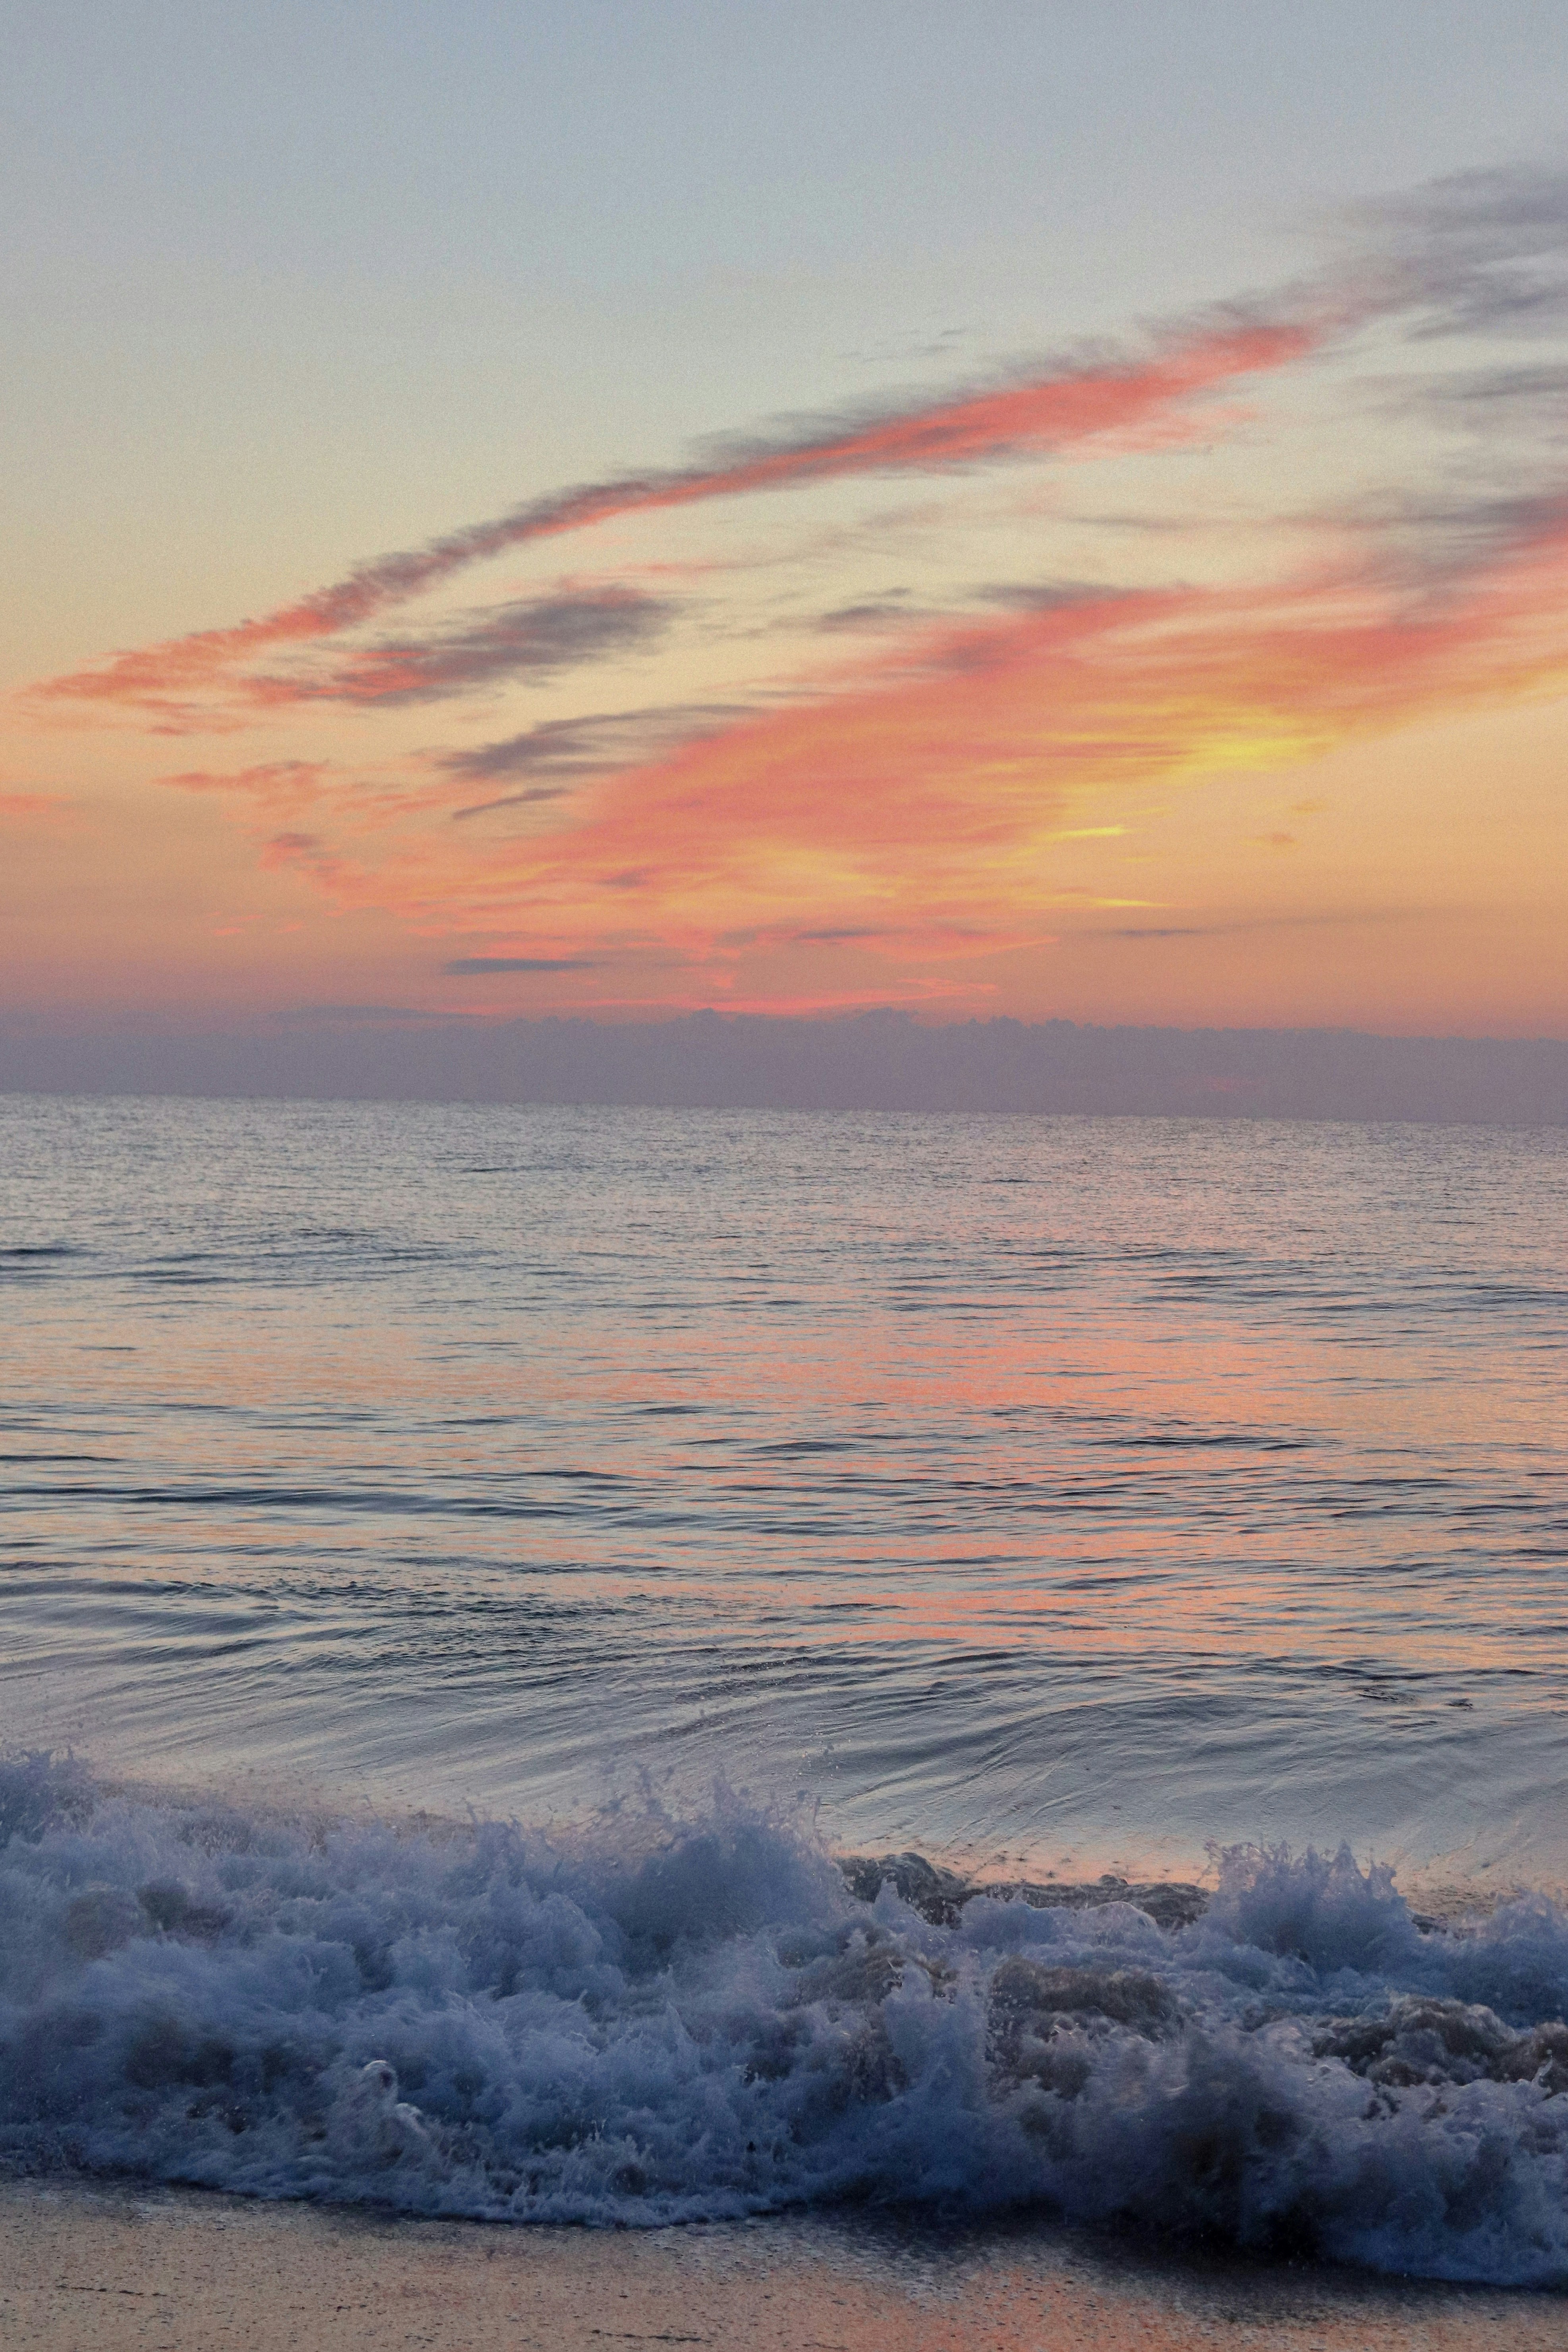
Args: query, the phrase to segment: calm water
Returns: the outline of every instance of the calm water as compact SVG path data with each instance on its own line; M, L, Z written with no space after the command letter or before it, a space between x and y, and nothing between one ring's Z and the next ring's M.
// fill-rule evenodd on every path
M1208 1840L1316 1841L1487 1884L1568 1878L1568 1137L1468 1129L60 1100L0 1098L5 1737L82 1750L100 1767L182 1785L293 1780L357 1803L561 1819L637 1782L810 1792L830 1839L1035 1871L1194 1865Z

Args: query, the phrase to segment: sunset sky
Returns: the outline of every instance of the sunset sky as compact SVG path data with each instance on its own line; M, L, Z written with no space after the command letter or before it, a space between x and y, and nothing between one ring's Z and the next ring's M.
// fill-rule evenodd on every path
M239 15L174 4L6 9L3 252L7 333L0 859L5 1020L29 1032L723 1009L1042 1017L1568 1037L1568 47L1557 5L261 5Z

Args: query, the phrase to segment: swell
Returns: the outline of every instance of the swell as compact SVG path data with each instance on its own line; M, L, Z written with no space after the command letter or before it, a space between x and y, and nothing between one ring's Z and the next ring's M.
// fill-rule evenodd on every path
M837 1863L798 1822L718 1794L705 1814L680 1822L645 1801L554 1841L494 1822L458 1827L310 1818L111 1791L77 1765L33 1756L0 1769L0 2153L12 2167L109 2171L262 2195L364 2202L409 2212L633 2225L864 2200L972 2213L1023 2206L1447 2278L1517 2283L1568 2280L1568 1916L1541 1895L1450 1926L1415 1916L1384 1871L1338 1856L1240 1849L1223 1856L1212 1895L1184 1887L972 1888L913 1857Z

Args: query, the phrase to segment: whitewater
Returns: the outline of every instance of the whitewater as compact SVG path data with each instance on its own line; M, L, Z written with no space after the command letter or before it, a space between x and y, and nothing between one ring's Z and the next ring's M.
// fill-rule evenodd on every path
M1384 1870L1253 1851L1225 1855L1213 1898L1171 1927L1106 1885L1086 1905L958 1886L930 1869L861 1857L850 1877L797 1829L721 1801L707 1820L676 1824L652 1807L555 1844L493 1822L414 1832L133 1799L96 1789L79 1771L31 1759L0 1780L7 1845L0 1873L0 2147L11 2162L495 2220L649 2225L868 2200L964 2214L1030 2206L1443 2278L1540 2284L1568 2280L1568 1917L1538 1896L1449 1926L1414 1918Z

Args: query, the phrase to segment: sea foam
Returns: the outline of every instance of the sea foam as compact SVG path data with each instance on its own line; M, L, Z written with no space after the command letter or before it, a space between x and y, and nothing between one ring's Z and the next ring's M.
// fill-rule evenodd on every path
M29 1758L0 1767L0 2156L14 2167L78 2168L271 2196L357 2201L412 2212L627 2225L868 2200L972 2214L1025 2206L1446 2278L1537 2284L1568 2277L1568 1916L1541 1896L1450 1928L1416 1921L1385 1871L1310 1853L1231 1851L1203 1916L1163 1925L1131 1900L1042 1906L1015 1891L918 1906L874 1868L847 1874L799 1823L719 1793L702 1816L679 1822L647 1802L553 1840L494 1822L419 1828L113 1793L72 1762Z

